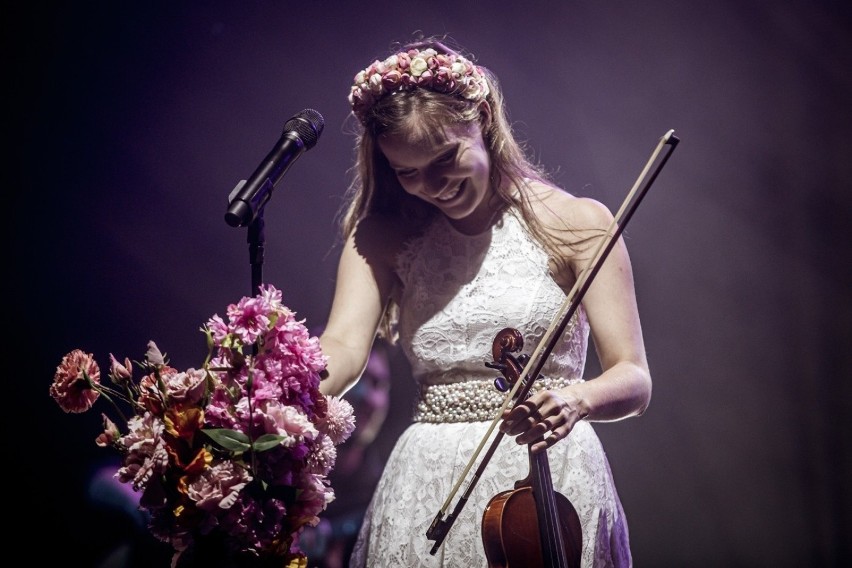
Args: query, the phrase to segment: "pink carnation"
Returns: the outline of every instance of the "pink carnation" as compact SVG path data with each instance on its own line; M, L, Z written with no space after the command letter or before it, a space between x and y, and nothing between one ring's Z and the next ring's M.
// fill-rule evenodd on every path
M175 402L184 405L195 405L201 400L205 393L206 385L206 371L191 368L184 372L180 372L174 369L162 374L161 378L166 389L166 393L169 402Z
M210 513L217 514L222 510L229 509L235 502L240 492L252 479L244 467L237 466L231 461L222 461L204 470L202 474L188 484L187 495L196 503L198 507Z
M140 405L148 411L161 416L165 409L166 403L164 394L160 389L160 381L156 373L153 372L141 378L139 385L139 392L138 401ZM164 377L178 372L178 370L164 365L159 372L160 377Z
M50 394L66 413L80 413L89 410L98 398L100 394L96 387L100 382L100 370L92 354L86 353L79 349L75 349L63 357L55 372L54 380L49 390Z
M128 453L124 461L124 465L118 471L116 476L123 483L132 482L132 486L136 490L144 489L152 478L163 474L168 466L168 455L162 435L164 427L163 422L147 411L143 416L135 416L128 421L129 433L120 440L121 444L126 448Z
M210 332L212 339L218 344L220 344L228 334L228 326L218 314L214 314L207 322L206 327Z

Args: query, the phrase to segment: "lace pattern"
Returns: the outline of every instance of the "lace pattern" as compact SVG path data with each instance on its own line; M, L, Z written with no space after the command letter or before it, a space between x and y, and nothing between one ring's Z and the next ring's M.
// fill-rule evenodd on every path
M426 533L486 432L494 414L481 418L480 411L502 403L502 394L490 387L496 372L486 367L495 333L507 326L520 330L525 342L523 353L532 353L566 296L549 275L546 252L528 235L519 219L508 213L488 231L476 236L461 235L441 215L421 236L409 242L398 258L397 272L404 286L400 304L400 340L421 392L413 423L405 430L392 451L371 502L349 564L353 567L453 567L474 568L487 566L479 528L488 500L527 476L529 470L527 450L508 437L503 439L441 547L432 556ZM555 489L567 497L579 514L583 530L582 566L631 566L627 526L606 456L590 423L580 421L568 437L548 450ZM581 381L588 343L589 326L584 311L580 307L542 370L542 375L567 382Z

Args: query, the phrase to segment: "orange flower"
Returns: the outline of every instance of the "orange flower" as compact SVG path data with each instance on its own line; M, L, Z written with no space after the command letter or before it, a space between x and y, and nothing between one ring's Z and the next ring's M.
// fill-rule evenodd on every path
M204 412L201 408L193 407L182 409L172 407L167 409L163 417L166 432L174 436L182 439L191 445L195 433L204 425Z

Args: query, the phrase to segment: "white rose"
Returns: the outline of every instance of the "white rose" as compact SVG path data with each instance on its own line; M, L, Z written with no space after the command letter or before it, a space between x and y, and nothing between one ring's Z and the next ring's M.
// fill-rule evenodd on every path
M412 76L419 77L422 73L428 69L428 65L425 59L421 56L417 56L411 60L410 68L410 72Z
M472 77L464 77L463 80L465 86L461 93L463 97L469 100L474 100L487 97L488 92L487 83L483 80L478 81L473 79Z
M380 74L377 73L370 76L368 83L371 91L377 94L381 93L382 89L382 78Z

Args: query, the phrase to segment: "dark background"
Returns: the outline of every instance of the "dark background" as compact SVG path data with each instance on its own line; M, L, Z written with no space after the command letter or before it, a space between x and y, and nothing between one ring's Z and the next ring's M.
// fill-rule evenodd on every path
M345 123L351 76L414 32L449 35L500 76L519 135L568 191L593 197L616 210L662 134L674 128L680 144L626 231L655 387L651 407L643 418L598 426L629 518L636 566L841 566L849 562L852 399L850 236L852 176L852 20L847 2L750 0L614 2L584 1L540 2L252 1L7 3L2 9L7 70L6 189L7 311L4 426L7 541L35 559L60 558L81 566L97 566L112 548L136 537L132 514L105 506L103 493L89 497L90 480L113 457L92 442L100 429L99 412L66 416L47 394L54 370L64 353L79 347L106 361L109 353L139 359L152 338L180 368L201 364L205 348L199 325L251 290L246 233L223 222L228 193L270 151L287 119L306 107L320 111L327 122L320 141L292 167L267 206L265 281L282 289L286 303L312 326L322 325L330 304L337 254L334 220L346 183L353 142ZM398 361L391 410L379 447L386 448L409 418L411 381ZM165 567L168 557L141 530L135 556Z

